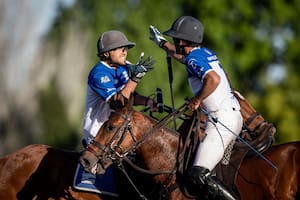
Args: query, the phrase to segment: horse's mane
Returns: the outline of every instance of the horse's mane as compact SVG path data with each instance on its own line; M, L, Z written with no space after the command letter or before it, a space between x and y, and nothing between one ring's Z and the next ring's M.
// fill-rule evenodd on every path
M132 121L134 121L136 125L134 126L139 126L144 128L145 132L144 134L150 134L146 138L141 145L139 149L145 157L146 164L153 169L169 169L175 166L176 160L176 155L178 146L179 136L178 132L165 126L160 127L160 128L153 132L149 131L159 123L159 121L151 117L140 111L132 110ZM151 159L155 157L157 159Z

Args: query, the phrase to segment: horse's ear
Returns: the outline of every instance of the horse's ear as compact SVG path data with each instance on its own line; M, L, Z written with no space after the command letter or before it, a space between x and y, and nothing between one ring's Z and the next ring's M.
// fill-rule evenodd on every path
M126 114L133 109L134 99L134 95L132 92L131 94L127 100L124 106L123 107L119 107L117 110L122 113L125 114Z
M134 95L135 94L131 93L128 100L123 94L119 92L113 96L109 102L110 108L114 110L119 110L119 111L125 108L128 110L130 110L134 103Z

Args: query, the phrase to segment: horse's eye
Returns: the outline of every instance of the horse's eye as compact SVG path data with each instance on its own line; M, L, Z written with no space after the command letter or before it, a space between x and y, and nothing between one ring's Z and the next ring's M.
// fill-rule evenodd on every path
M115 127L113 125L109 124L106 128L107 128L107 131L113 131Z

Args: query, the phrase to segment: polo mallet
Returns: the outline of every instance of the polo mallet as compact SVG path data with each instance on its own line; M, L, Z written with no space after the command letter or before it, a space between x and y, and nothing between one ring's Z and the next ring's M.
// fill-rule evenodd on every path
M169 82L171 96L172 104L172 112L176 111L175 110L174 100L173 85L172 87L173 81L173 76L172 67L171 56L167 53L166 59L167 59L168 68ZM174 129L177 130L176 125L176 120L177 119L173 118L174 124Z
M156 99L158 111L159 113L163 113L164 111L164 105L163 96L161 88L156 88Z

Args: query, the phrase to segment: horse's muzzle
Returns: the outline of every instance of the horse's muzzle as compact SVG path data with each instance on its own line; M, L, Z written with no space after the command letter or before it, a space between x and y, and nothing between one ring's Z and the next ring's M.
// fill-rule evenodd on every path
M83 167L85 171L92 173L96 173L94 169L97 167L97 163L98 159L93 155L86 151L84 151L81 156L80 155L79 161Z
M91 153L87 151L84 151L81 156L80 155L79 161L83 167L85 171L86 171L93 174L101 175L105 173L106 169L106 167L100 162L99 161L97 157Z

